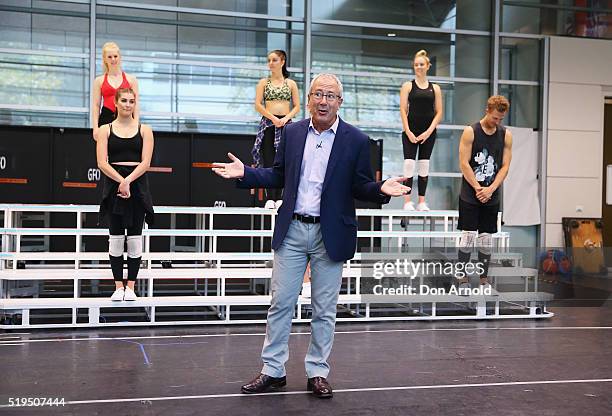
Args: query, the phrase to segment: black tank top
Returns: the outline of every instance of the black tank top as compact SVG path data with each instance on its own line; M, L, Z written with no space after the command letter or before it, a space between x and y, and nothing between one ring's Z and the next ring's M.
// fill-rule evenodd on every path
M427 130L431 124L435 115L435 96L433 84L428 81L428 86L424 89L419 88L415 80L413 80L411 90L408 96L409 109L408 114L408 121L410 130L417 136Z
M474 132L474 139L469 163L475 175L477 180L481 186L488 186L492 184L502 164L505 139L505 127L497 126L496 132L491 135L486 134L479 121L471 126ZM481 205L481 203L476 197L475 191L463 176L460 197L463 201L473 204ZM490 200L482 205L495 205L500 203L500 187L493 194Z
M110 126L110 132L108 140L108 155L109 163L122 162L141 162L142 156L143 139L140 131L141 127L139 124L137 133L133 137L127 138L123 138L115 135L112 129L112 123Z

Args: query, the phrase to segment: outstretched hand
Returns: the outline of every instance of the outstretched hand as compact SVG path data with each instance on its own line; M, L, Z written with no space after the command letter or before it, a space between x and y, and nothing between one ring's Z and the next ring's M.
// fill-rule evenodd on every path
M231 153L228 154L229 159L233 161L230 163L225 163L215 162L212 169L215 173L222 177L227 179L238 178L242 178L244 175L244 164L235 156Z
M408 179L405 177L394 177L386 180L383 184L381 188L381 192L389 196L401 196L406 194L410 192L411 188L406 186L401 183Z

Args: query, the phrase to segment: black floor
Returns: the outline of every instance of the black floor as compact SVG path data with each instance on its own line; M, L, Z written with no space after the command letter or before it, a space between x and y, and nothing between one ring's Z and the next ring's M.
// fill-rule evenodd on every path
M197 327L60 331L0 332L0 405L9 404L9 398L64 398L67 405L58 407L0 408L0 414L123 415L282 415L288 414L375 415L607 415L612 414L612 308L552 308L557 316L548 320L412 322L357 324L338 324L331 361L332 371L329 379L336 391L333 400L318 400L306 393L303 360L309 341L308 326L295 326L290 342L291 356L287 366L288 384L285 394L246 396L238 394L240 386L260 371L259 355L263 340L264 326Z

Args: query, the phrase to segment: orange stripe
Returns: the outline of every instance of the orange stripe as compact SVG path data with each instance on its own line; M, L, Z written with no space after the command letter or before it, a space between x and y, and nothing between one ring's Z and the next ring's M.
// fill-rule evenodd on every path
M22 178L0 178L0 183L9 184L26 184L28 183L28 179Z
M171 173L173 172L173 168L171 167L151 167L146 171L150 172L165 173Z
M98 184L94 183L72 182L64 182L63 181L62 186L66 188L96 188Z
M214 166L214 164L213 163L205 162L193 162L192 165L192 167L197 168L213 168Z

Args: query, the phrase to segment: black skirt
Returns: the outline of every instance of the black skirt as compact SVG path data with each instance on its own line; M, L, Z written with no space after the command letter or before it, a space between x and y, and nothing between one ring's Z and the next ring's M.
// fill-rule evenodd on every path
M116 116L116 113L104 106L103 106L99 116L98 127L100 127L103 125L108 124L115 120Z
M117 195L119 183L105 176L104 177L103 195L99 211L99 223L108 223L108 217L110 214L119 215L123 218L123 227L128 228L133 226L135 222L135 215L140 209L144 209L145 213L145 221L150 227L154 222L154 212L147 174L145 173L130 184L130 198L124 199ZM119 174L125 178L135 169L135 166L112 165Z

